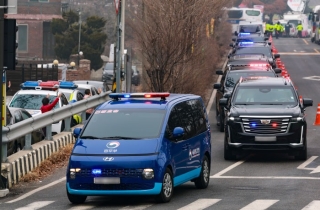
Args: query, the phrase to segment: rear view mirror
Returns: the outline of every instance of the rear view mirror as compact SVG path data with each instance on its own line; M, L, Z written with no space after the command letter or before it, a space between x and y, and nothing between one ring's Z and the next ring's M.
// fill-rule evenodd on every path
M232 43L229 44L230 47L234 47L234 44Z
M73 136L76 138L78 138L79 134L80 135L82 128L75 128L73 131Z
M232 38L232 42L233 40L235 43L236 39L237 38Z
M213 87L215 89L220 89L221 88L221 84L219 83L215 83Z
M283 71L279 68L275 68L274 71L276 74L279 74Z
M267 37L264 38L265 42L266 41L270 39Z
M274 58L280 58L280 54L274 54Z
M238 36L238 32L236 30L234 33L235 36Z
M272 43L270 42L268 42L268 44L270 47Z
M219 101L219 105L225 107L223 106L227 106L228 102L228 98L221 98Z
M303 106L306 107L313 106L313 100L309 98L303 98Z
M216 70L216 74L219 75L223 75L225 73L221 70Z

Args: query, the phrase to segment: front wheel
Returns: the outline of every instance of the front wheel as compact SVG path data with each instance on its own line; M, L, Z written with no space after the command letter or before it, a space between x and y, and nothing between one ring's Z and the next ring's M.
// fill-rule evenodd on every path
M78 195L74 195L69 193L67 189L67 196L70 202L74 204L80 204L84 203L87 197L87 196Z
M209 161L207 156L204 156L202 164L201 172L199 177L194 181L196 188L201 189L205 189L209 185L210 177L210 161Z
M219 127L220 132L224 132L225 128L224 119L222 115L222 113L220 113L219 118L220 129Z
M165 203L170 201L173 195L173 179L171 170L167 168L163 177L162 184L162 188L160 193L156 198L157 201L163 203Z

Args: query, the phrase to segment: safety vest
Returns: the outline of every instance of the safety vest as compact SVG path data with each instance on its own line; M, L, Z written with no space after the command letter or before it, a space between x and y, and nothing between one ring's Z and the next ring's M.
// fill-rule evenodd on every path
M269 31L270 29L270 24L268 22L265 26L265 31Z
M284 32L285 30L285 28L282 24L281 26L281 32Z
M303 26L300 24L295 28L299 31L302 31L303 30Z
M73 118L77 124L80 124L82 121L81 116L77 114L75 114L74 113ZM70 101L72 101L73 97L73 92L70 94L69 101L69 102L73 103Z
M269 31L272 32L274 30L275 26L270 24Z
M282 24L276 24L275 27L276 25L276 30L279 31L281 31L282 26L280 25Z

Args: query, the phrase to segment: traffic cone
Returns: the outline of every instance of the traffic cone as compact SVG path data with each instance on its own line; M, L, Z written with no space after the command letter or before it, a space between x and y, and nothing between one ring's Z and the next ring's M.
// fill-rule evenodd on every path
M319 126L320 124L320 104L319 102L317 109L316 118L314 124L315 125Z

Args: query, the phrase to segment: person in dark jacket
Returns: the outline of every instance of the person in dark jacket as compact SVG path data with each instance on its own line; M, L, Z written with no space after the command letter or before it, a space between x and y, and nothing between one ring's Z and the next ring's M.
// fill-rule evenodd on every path
M8 84L6 88L6 91L10 90L11 86L11 81L8 81Z
M288 22L285 26L285 33L286 37L290 37L290 32L291 26Z

